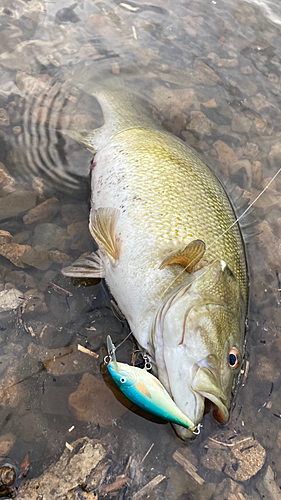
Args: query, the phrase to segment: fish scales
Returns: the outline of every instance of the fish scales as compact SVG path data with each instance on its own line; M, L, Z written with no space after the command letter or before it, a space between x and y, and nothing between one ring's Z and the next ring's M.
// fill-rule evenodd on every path
M137 98L123 92L99 92L97 96L104 113L105 125L97 131L81 134L71 131L70 135L96 151L94 167L92 173L92 190L90 228L100 247L103 265L103 274L120 308L126 317L134 335L141 347L147 351L155 363L159 378L182 411L197 424L202 417L205 397L214 403L218 421L227 421L232 387L239 370L229 364L236 358L231 349L236 349L241 367L247 299L247 272L243 241L237 224L228 230L235 220L235 214L224 189L216 177L200 158L180 140L168 132L152 119ZM115 218L115 225L110 228L110 239L103 227ZM112 254L105 248L108 237L115 249ZM103 210L113 213L111 219L105 219ZM191 435L176 429L184 439ZM192 256L198 256L194 268Z

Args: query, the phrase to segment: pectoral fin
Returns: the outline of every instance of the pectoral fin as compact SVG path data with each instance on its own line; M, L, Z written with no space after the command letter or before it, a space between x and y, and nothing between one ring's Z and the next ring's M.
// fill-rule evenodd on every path
M205 252L205 243L200 240L195 240L190 243L182 250L177 250L171 253L164 259L158 269L164 269L167 265L178 264L182 265L189 273L195 265L200 261L203 256Z
M84 277L93 278L103 278L105 275L104 264L101 256L99 250L96 251L87 256L81 257L71 265L62 269L62 273L66 276L74 277L79 278L86 278Z
M99 208L96 210L91 210L89 228L92 235L95 240L99 246L106 254L112 263L115 264L119 257L119 250L118 243L116 239L116 226L120 215L120 211L118 209L106 207L107 208Z

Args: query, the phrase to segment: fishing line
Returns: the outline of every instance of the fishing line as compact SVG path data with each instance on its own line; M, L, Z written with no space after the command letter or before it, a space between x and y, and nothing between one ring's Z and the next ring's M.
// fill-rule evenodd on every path
M248 212L259 199L265 192L273 182L281 171L281 166L272 178L265 187L254 200L238 218L224 231L208 246L206 247L205 251L209 250L213 245L232 229L232 227L240 221ZM195 260L195 257L171 282L166 288L163 292L161 296L162 297L167 291L175 282L187 269ZM191 280L190 283L191 284L194 280Z

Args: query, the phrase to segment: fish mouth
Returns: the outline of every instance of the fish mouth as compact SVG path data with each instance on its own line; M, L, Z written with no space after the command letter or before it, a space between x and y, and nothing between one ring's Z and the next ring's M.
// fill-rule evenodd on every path
M203 402L206 398L214 405L213 416L220 424L226 424L229 419L229 412L227 406L227 398L222 389L220 379L218 367L218 361L216 355L210 355L194 366L194 376L192 384L192 390L203 398Z

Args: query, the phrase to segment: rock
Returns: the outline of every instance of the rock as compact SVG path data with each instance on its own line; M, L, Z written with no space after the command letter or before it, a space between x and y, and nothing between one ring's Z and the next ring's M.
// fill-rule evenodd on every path
M256 96L251 98L252 101L257 111L259 111L265 108L269 107L273 107L273 105L269 102L267 101L265 96L259 93Z
M241 133L248 133L252 125L252 121L244 115L241 113L239 114L234 115L231 126L232 126L232 130Z
M17 437L10 433L8 433L0 436L0 456L4 457L7 456L14 445L16 438Z
M271 467L269 466L268 465L264 478L258 482L257 487L261 495L261 497L266 499L267 500L281 500L281 492L279 487L276 483L274 479L274 473Z
M14 310L23 302L23 298L22 300L23 295L21 291L15 288L8 290L4 290L0 292L0 313L3 312L7 311Z
M279 78L276 74L272 73L269 73L268 78L268 80L272 83L278 83L279 79Z
M279 143L275 144L271 147L271 150L269 154L269 157L273 159L277 159L279 160L281 156L281 144Z
M31 247L27 245L21 245L13 242L11 243L7 243L0 245L0 254L9 260L16 266L22 268L26 267L23 261L23 256L32 249L31 248Z
M13 238L11 234L7 231L3 230L0 230L0 246L2 246L4 244L11 243L11 242Z
M256 189L260 188L261 181L262 177L262 173L261 162L259 161L254 161L252 164L252 184Z
M79 250L84 253L85 252L90 252L92 248L93 243L92 242L92 238L89 231L88 225L88 221L81 221L67 226L67 232L72 239L71 248L73 250Z
M190 117L191 115L191 120L187 126L186 129L194 132L200 135L211 135L211 129L216 126L215 125L212 121L207 118L201 111L192 111Z
M250 161L246 159L242 160L240 160L235 163L232 163L229 167L229 172L232 176L236 176L240 180L241 176L243 179L242 183L238 182L240 186L244 189L248 189L251 188L252 184L252 167Z
M62 228L55 224L51 223L44 223L36 226L34 231L33 246L38 246L42 247L45 251L50 250L56 247L58 240L63 237L66 233L65 229Z
M36 206L36 193L29 191L16 191L10 194L9 194L3 198L0 198L0 220L9 219L7 218L15 217L32 208Z
M50 87L51 81L50 77L43 74L44 78L40 77L41 75L34 77L22 71L18 71L16 75L16 83L19 89L23 91L26 94L36 95L40 95Z
M15 191L15 179L10 176L8 172L7 172L2 168L0 168L0 196L3 197Z
M86 478L90 475L91 471L97 468L101 461L106 461L107 450L104 447L98 440L91 440L87 436L71 443L73 452L66 448L58 461L47 468L40 477L24 482L18 491L17 500L37 500L42 497L45 500L57 500L61 499L68 500L78 500L78 498L85 498L84 493L86 485ZM76 497L75 490L79 490ZM92 495L92 499L96 498Z
M245 147L243 149L243 156L248 158L251 159L255 158L259 152L259 148L257 144L247 142Z
M21 127L19 126L14 126L12 130L15 135L17 135L21 133L22 131Z
M219 67L233 67L237 66L238 62L237 58L229 59L221 59L218 55L214 53L210 53L207 57L212 60L215 65Z
M261 233L257 237L259 241L263 244L267 251L268 259L268 263L272 265L275 268L279 268L281 261L281 239L277 237L270 226L266 220L264 220L256 227ZM268 373L268 377L271 376ZM268 367L270 371L270 367L268 366ZM267 378L266 374L265 377Z
M27 288L36 288L37 284L37 280L33 277L23 271L12 271L6 275L6 280L13 284L14 285L19 286L23 286Z
M217 104L214 98L212 99L211 99L208 101L202 104L206 107L209 108L216 108L217 106Z
M228 166L232 163L235 163L238 159L237 155L236 154L232 148L231 148L221 140L217 140L213 145L215 149L217 152L220 162L224 165Z
M89 215L89 209L88 205L84 204L66 204L61 206L61 213L63 220L63 221L66 225L70 225L70 224L82 221L88 221Z
M107 386L104 381L95 377L89 373L85 373L82 378L76 391L69 396L69 407L71 411L79 421L90 422L94 424L99 424L102 428L112 424L114 420L122 416L125 412L128 409L118 401L111 390Z
M26 215L23 218L24 223L27 225L44 223L45 222L50 222L55 216L58 212L60 207L59 201L57 198L53 197L38 205L34 208L28 211Z
M202 444L201 453L201 462L203 466L209 469L213 469L222 471L236 481L246 481L257 473L264 465L266 457L266 453L264 449L258 441L254 440L252 436L246 436L235 434L231 431L224 433L220 432L209 438Z
M165 115L168 115L171 120L173 120L181 113L188 108L193 105L198 106L198 102L195 93L193 89L171 89L165 86L159 86L154 89L152 96L153 101L158 111L162 113L165 112Z
M230 478L226 478L219 484L216 487L215 493L212 499L213 500L220 500L224 499L233 500L243 500L244 487L242 485L235 482L231 479Z
M0 126L8 126L10 125L10 121L9 116L6 110L2 108L0 108Z
M252 74L252 70L250 66L242 66L241 68L241 72L244 74Z
M43 271L47 270L52 264L52 262L49 258L48 253L47 251L43 250L39 247L35 248L30 248L29 246L30 249L26 252L23 255L21 259L23 263L36 268ZM1 252L1 247L0 250Z
M17 383L16 368L14 367L10 367L0 381L0 407L5 408L14 408L18 406L20 399L23 395L22 387Z
M27 243L30 239L31 233L30 231L22 231L24 232L17 233L13 238L13 243L23 244Z
M54 263L61 264L71 261L71 257L67 254L59 251L57 250L52 250L48 252L49 257Z

